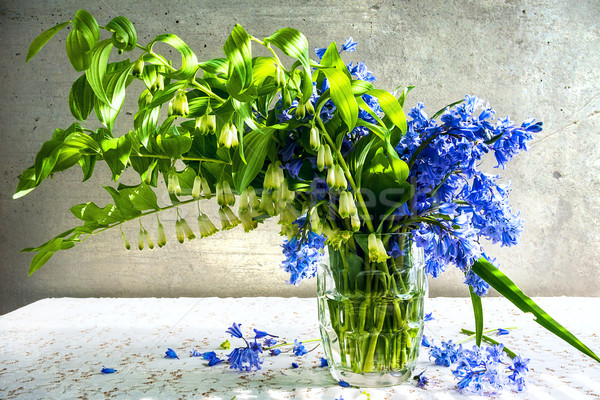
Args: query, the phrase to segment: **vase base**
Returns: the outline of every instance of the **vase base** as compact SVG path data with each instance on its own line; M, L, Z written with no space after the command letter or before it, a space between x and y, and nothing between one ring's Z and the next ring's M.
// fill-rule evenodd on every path
M373 388L380 387L386 387L399 385L412 377L413 368L394 371L363 373L357 373L343 369L343 368L330 367L331 373L336 380L346 382L351 385L357 387L369 387Z

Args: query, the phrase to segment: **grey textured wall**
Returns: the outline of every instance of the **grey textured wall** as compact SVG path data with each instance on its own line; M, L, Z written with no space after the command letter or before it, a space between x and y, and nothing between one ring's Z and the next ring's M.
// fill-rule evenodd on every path
M357 53L350 54L346 61L366 60L382 88L392 90L398 85L416 84L407 104L423 101L431 112L469 93L488 100L500 116L509 115L517 122L532 116L545 122L545 129L533 142L529 152L515 159L508 170L498 172L513 184L512 202L527 222L520 247L491 250L505 271L530 295L545 296L561 295L600 296L600 160L599 156L600 100L600 6L598 1L367 1L272 1L249 4L245 1L64 1L10 0L0 4L0 95L1 167L0 206L2 221L0 233L0 313L4 313L42 297L63 296L252 296L257 295L314 296L315 281L290 288L278 267L281 257L277 225L270 223L247 235L235 230L183 245L176 243L170 228L171 243L161 250L127 252L122 246L119 232L108 232L69 251L55 256L45 267L27 279L27 268L32 255L16 253L23 247L38 244L77 223L68 211L70 205L92 200L100 204L110 200L99 184L107 184L107 170L100 168L92 180L82 185L79 170L60 174L21 200L11 200L20 172L31 164L41 143L51 136L54 127L67 127L72 121L67 107L68 89L78 74L70 68L64 52L65 32L53 40L30 64L23 64L29 44L40 32L71 18L79 7L89 10L103 25L118 14L131 18L143 44L165 31L181 36L203 60L222 55L222 45L236 22L258 37L267 36L280 27L291 26L303 30L312 46L322 47L334 40L339 43L351 36L360 43ZM467 292L455 270L430 283L432 295L464 296ZM121 117L118 127L126 131L132 121ZM136 227L133 223L126 231L135 243ZM162 217L172 227L174 216Z

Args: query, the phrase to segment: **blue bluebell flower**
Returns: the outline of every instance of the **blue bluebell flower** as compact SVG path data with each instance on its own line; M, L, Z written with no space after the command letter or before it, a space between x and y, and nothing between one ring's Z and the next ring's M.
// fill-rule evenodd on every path
M429 359L433 358L436 365L448 367L453 363L458 360L458 356L462 351L462 345L455 345L450 341L446 342L442 341L442 345L438 347L439 346L431 346L429 352Z
M264 347L269 347L273 346L277 344L277 340L269 337L264 339L263 344Z
M425 388L425 386L429 384L429 377L428 379L425 375L424 377L425 370L413 378L417 381L416 386L420 388Z
M339 386L344 387L350 387L350 384L342 380L339 380L338 382Z
M243 335L240 329L238 328L242 325L240 323L239 325L234 322L232 326L226 330L226 334L227 333L231 334L231 337L242 338L243 338Z
M256 330L258 329L253 329L253 330L255 333L255 339L260 339L268 336L271 337L277 337L277 336L270 334L264 331Z
M421 346L426 347L431 347L431 345L426 335L423 335L422 338L421 342Z
M321 357L320 360L320 366L323 367L327 367L329 365L327 359L323 357Z
M209 361L207 365L212 367L213 366L218 364L224 361L224 360L221 359L215 356L215 357L210 358L208 361Z
M165 353L165 358L174 358L179 359L175 351L170 348L168 348L168 349Z
M193 357L202 357L203 355L203 353L194 349L190 352L190 356Z
M319 61L321 60L327 49L328 48L319 48L315 47L314 50L316 55L319 59Z
M276 356L280 354L281 352L281 350L279 349L272 349L268 351L271 356Z
M496 334L498 336L507 335L511 332L510 331L506 329L500 328L499 327Z
M253 367L257 370L261 370L261 365L263 362L259 355L259 351L250 347L244 348L235 348L231 353L227 355L228 359L227 361L230 365L230 369L236 369L240 371L251 371Z
M432 312L428 313L426 313L424 317L424 320L425 322L430 321L436 319L432 316Z
M299 366L297 363L293 362L292 362L291 366L293 366L291 367L295 369L300 367Z
M356 50L357 42L352 39L354 38L351 37L347 39L346 40L342 46L342 51L353 52Z
M208 360L209 360L216 357L216 353L213 351L209 351L211 352L206 352L202 353L202 355L203 359Z
M324 248L325 238L311 231L303 231L302 229L308 221L304 214L294 222L300 229L300 237L295 237L289 240L284 241L283 248L283 252L286 257L281 266L285 270L290 274L290 283L296 285L303 279L314 277L316 273L318 265L322 257L320 249Z
M302 356L306 354L307 352L306 348L305 347L302 343L303 342L298 341L298 339L295 339L294 342L294 346L292 350L293 353L297 356Z
M116 372L116 370L112 368L108 368L103 366L101 370L101 373L106 374L110 374Z
M474 293L480 297L487 295L489 291L490 286L474 272L470 269L465 276L464 284L465 283L472 287Z

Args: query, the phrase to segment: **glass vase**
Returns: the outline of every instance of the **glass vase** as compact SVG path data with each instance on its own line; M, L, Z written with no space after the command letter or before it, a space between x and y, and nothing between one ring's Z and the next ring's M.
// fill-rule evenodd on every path
M422 249L415 246L410 233L381 235L382 242L390 257L384 262L369 262L367 236L358 235L334 249L330 245L318 272L318 298L320 331L324 349L333 377L359 387L372 387L393 386L409 379L416 365L424 326L424 300L427 296L427 282L424 271L424 259Z

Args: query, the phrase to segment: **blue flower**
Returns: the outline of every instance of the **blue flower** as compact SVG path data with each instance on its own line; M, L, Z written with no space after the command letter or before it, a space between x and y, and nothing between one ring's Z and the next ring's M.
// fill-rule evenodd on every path
M350 38L346 39L345 43L342 46L342 51L353 52L357 49L356 48L357 42L353 40L353 39L351 36Z
M237 369L240 371L250 371L255 367L257 371L261 369L260 365L264 361L260 358L258 349L253 349L249 347L244 348L235 348L231 353L227 355L228 359L228 363L230 364L230 369Z
M165 353L165 357L163 358L174 358L179 359L175 351L170 348L168 348L168 349Z
M480 297L484 296L488 293L490 286L474 272L470 269L465 276L464 284L465 283L472 287L474 293Z
M420 388L425 388L425 386L429 384L429 378L425 377L424 374L425 370L419 374L414 377L414 378L417 382L416 386Z
M231 334L231 337L242 338L243 338L243 335L240 329L238 328L242 325L240 323L239 325L234 322L232 326L226 330L226 334L227 333Z
M273 350L269 350L270 355L272 356L276 356L280 354L281 352L281 350L279 349L271 349Z
M338 382L339 386L344 387L350 387L350 384L342 380L339 380Z
M101 370L101 373L106 374L110 374L116 372L116 370L112 368L108 368L103 366Z
M322 367L326 367L328 366L328 362L326 358L321 357L320 360L320 366Z
M290 283L296 285L303 279L314 277L316 273L318 265L322 257L320 249L324 248L325 237L321 235L318 235L311 231L303 233L299 238L295 237L289 240L284 241L283 248L283 253L286 258L282 263L282 268L290 273ZM301 216L294 223L301 229L308 221L305 216Z
M277 344L277 340L273 338L266 338L265 340L264 338L263 345L265 347L269 347L273 346Z
M509 330L501 328L498 328L497 335L498 336L507 335L511 332Z
M436 346L431 346L429 352L429 359L434 358L434 363L437 365L448 367L454 362L458 360L459 353L462 351L462 345L458 345L458 347L450 341L448 342L442 342L442 345L440 347Z
M423 335L422 337L421 344L424 347L431 347L431 345L426 336L427 335Z
M209 359L208 366L212 366L211 367L225 361L215 356Z
M296 339L294 341L294 346L292 350L293 353L297 356L302 356L306 354L308 352L307 351L304 345Z
M319 59L319 61L321 60L327 49L328 48L319 48L315 47L314 49L315 53Z
M203 355L204 354L194 349L190 352L190 356L193 357L202 357Z
M216 357L216 353L213 351L209 352L206 352L202 354L203 359L208 360L209 360Z
M427 313L426 315L425 313L424 320L425 322L430 321L435 319L432 315L432 313Z
M255 339L260 339L267 336L273 337L277 337L277 336L270 334L264 331L260 331L256 329L253 329L255 333Z
M295 368L299 368L299 365L297 363L293 362L292 363L292 368L297 369Z

